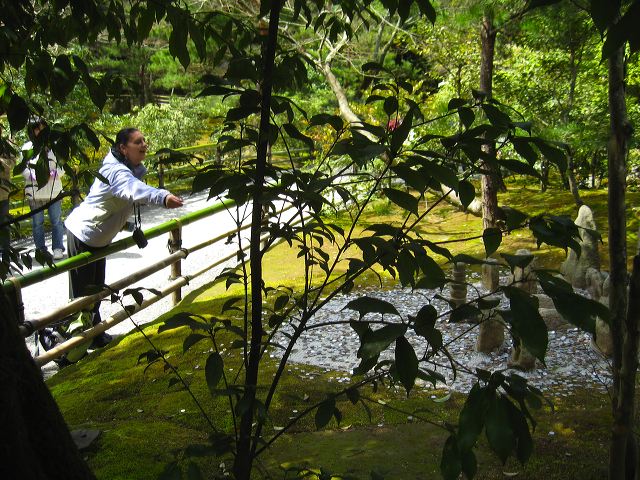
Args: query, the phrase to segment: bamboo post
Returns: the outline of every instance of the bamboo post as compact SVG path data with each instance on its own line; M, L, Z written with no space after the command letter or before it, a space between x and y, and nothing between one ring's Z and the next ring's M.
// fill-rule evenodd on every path
M169 239L168 244L169 252L173 253L181 249L182 245L182 227L179 221L177 227L169 232ZM179 260L172 264L170 268L171 272L170 279L172 281L178 278L182 275L182 264L181 260ZM181 289L179 288L172 293L172 304L177 305L182 299Z

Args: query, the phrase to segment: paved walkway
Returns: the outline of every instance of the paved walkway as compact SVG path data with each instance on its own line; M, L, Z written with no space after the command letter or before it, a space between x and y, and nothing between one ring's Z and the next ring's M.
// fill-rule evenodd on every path
M106 283L109 284L159 260L168 254L167 244L168 234L149 240L148 246L140 250L137 245L107 257ZM37 317L68 302L68 274L64 273L22 290L26 319ZM188 248L205 240L234 229L235 225L227 212L222 212L183 227L183 246ZM144 206L142 212L143 230L159 224L211 206L214 201L207 201L207 192L199 194L185 197L185 204L182 208L170 210L154 206ZM215 262L236 249L236 245L221 245L207 247L191 254L182 261L182 270L185 275ZM133 316L137 323L143 324L153 320L172 308L170 297L166 297ZM130 286L160 289L166 285L170 271L168 267ZM233 263L231 260L192 281L187 287L183 288L183 296L188 292L212 281L224 267ZM118 304L111 304L107 298L101 303L101 317L105 319L122 309ZM135 328L129 319L108 330L111 335L121 335ZM36 352L33 336L27 339L27 343L32 353ZM22 241L17 244L25 248L33 248L32 240ZM45 371L56 371L55 363L51 362L46 366ZM121 232L115 239L116 241L132 234L128 232ZM245 229L245 237L250 234ZM50 247L50 237L46 240ZM130 297L127 303L133 303Z

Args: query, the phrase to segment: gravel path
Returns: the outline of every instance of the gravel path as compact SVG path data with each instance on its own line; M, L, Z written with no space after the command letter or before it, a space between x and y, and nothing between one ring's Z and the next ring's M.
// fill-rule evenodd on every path
M467 323L450 323L445 320L439 320L435 327L441 330L445 344L454 358L459 363L455 377L444 354L436 358L440 367L428 366L443 375L448 381L440 387L460 392L468 392L475 380L473 373L478 368L491 371L503 370L507 373L512 372L526 378L533 385L552 396L567 396L577 387L589 387L603 392L611 385L610 364L592 349L590 335L568 325L549 331L549 342L545 365L538 364L537 368L529 373L506 368L511 348L511 340L507 338L499 351L491 354L484 354L474 351L478 330ZM356 355L359 345L358 336L348 324L341 323L314 329L301 336L290 358L294 363L311 365L344 372L342 376L334 377L335 382L348 384L351 379L350 372L360 363ZM363 295L378 298L392 303L404 319L408 314L415 315L426 303L431 303L441 312L448 310L448 305L442 300L434 298L437 292L448 298L449 292L429 291L413 292L409 289L397 288L386 291L375 289L337 297L330 302L309 322L310 326L319 323L358 320L358 313L352 310L343 310L347 303ZM426 346L424 340L414 334L407 334L418 356ZM393 359L393 350L388 348L380 359ZM474 286L480 294L485 293L476 275ZM368 314L364 320L381 320L380 314ZM433 385L418 381L425 390L430 390ZM271 357L279 357L280 349L273 349ZM285 344L284 335L276 339ZM384 320L391 321L394 317L386 316ZM508 306L504 298L502 308ZM302 367L293 367L296 371Z

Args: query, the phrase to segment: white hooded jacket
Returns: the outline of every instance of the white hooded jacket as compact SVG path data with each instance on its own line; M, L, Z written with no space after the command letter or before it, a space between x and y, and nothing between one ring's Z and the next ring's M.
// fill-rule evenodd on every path
M51 151L47 151L47 155L49 163L50 176L47 183L41 188L38 188L38 183L36 177L36 173L33 168L27 167L22 173L25 180L25 196L28 200L49 201L57 197L62 190L62 185L61 178L64 174L64 170L59 166L55 156ZM22 146L23 155L29 155L33 147L32 142L29 141Z
M147 185L140 180L147 170L141 166L135 169L135 173L121 162L116 159L110 151L103 161L99 173L108 180L108 185L97 177L83 202L70 213L65 222L66 228L82 242L92 247L100 247L107 246L122 229L132 212L134 204L141 204L150 203L158 205L164 205L165 199L170 193L166 190L155 188Z

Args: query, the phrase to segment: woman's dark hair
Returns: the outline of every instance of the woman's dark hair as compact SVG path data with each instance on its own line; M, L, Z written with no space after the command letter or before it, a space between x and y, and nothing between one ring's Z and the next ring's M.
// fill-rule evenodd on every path
M39 128L43 128L47 127L47 123L45 119L39 116L32 116L29 120L27 127L27 133L30 140L34 142L35 136L35 130Z
M138 131L138 128L128 127L120 130L116 135L115 142L113 146L118 152L121 145L126 145L134 132Z

